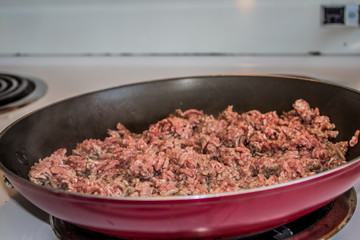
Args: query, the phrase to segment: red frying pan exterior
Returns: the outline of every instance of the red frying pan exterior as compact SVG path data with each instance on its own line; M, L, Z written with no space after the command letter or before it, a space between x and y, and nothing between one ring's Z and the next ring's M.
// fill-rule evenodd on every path
M20 120L6 129L0 137L0 165L8 179L18 191L33 203L53 216L86 228L114 236L125 238L222 238L243 235L264 230L284 224L315 210L329 202L352 187L360 177L360 150L357 146L349 151L348 163L337 168L313 176L282 184L238 192L181 197L149 198L112 198L70 193L38 186L30 182L26 177L30 167L34 162L64 145L70 148L82 139L94 136L99 136L103 129L89 123L90 118L96 121L104 120L105 129L112 125L125 112L135 107L139 111L130 116L123 117L123 121L136 131L140 122L144 126L167 113L166 106L161 114L152 114L150 110L143 115L139 114L146 110L150 100L141 100L141 97L150 99L157 98L150 93L152 87L158 90L157 95L161 95L161 91L168 92L157 100L159 105L169 95L179 94L176 98L182 99L181 106L203 108L211 106L210 112L220 111L223 106L205 99L198 106L191 105L197 97L193 93L205 91L215 97L226 95L223 105L229 105L239 92L231 89L236 87L250 89L259 93L262 97L242 96L253 100L240 107L240 111L259 109L264 112L271 109L286 110L286 103L290 106L294 99L307 97L311 105L315 104L333 119L342 133L339 137L348 140L360 124L360 96L356 90L321 81L279 76L212 76L174 79L127 86L88 94L47 107ZM73 113L80 110L74 106L84 107L89 106L78 119L66 120ZM85 123L91 133L82 133L88 129L74 131L64 129L76 129ZM172 96L168 101L169 109L177 108ZM109 123L109 113L114 111L118 114ZM288 93L274 95L276 91L284 90L289 89ZM242 99L231 103L241 105ZM270 96L274 96L272 101L265 101ZM116 100L119 105L108 105ZM320 89L326 93L314 94ZM93 113L85 114L89 109L93 109ZM108 109L101 109L100 106L107 106ZM270 106L261 106L261 102ZM336 110L335 106L343 106ZM270 85L260 87L266 83Z

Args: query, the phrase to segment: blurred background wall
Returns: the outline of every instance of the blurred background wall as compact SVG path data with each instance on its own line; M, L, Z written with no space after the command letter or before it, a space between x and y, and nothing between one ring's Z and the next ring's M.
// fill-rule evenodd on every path
M0 0L0 55L108 55L165 54L236 55L288 55L325 54L360 55L360 27L341 24L322 25L322 5L360 4L360 1L292 0L176 0L108 0L99 1L63 0Z

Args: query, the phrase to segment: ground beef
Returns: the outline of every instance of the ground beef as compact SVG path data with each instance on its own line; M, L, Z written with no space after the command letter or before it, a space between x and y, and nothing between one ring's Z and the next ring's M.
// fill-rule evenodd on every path
M105 140L89 139L78 144L68 156L65 149L59 149L50 156L41 160L32 167L29 176L30 180L37 184L79 193L125 197L183 196L188 195L217 193L242 190L281 183L313 175L346 163L345 157L349 144L345 141L334 143L329 140L339 135L328 117L320 115L318 108L312 109L306 101L299 99L293 105L293 109L279 116L274 110L263 114L255 110L240 114L234 111L232 106L227 107L217 118L194 109L184 111L178 110L151 126L141 134L132 133L119 123L116 130L109 130ZM358 142L359 130L349 143L353 146Z

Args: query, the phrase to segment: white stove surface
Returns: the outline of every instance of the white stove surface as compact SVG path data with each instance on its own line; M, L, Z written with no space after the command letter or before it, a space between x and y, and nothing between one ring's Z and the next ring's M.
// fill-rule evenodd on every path
M27 106L11 112L0 114L0 130L2 130L14 121L24 115L44 106L73 96L101 89L137 82L176 77L200 75L235 74L283 74L307 76L340 83L360 90L360 57L348 56L117 56L75 56L73 57L0 57L0 72L36 77L45 81L48 86L48 92L42 98ZM1 179L0 184L0 231L1 239L18 240L53 240L57 239L53 233L48 222L48 215L25 199L14 189L8 189ZM355 214L347 225L341 231L331 238L332 240L357 239L360 234L360 211L358 206ZM360 181L355 187L360 198Z

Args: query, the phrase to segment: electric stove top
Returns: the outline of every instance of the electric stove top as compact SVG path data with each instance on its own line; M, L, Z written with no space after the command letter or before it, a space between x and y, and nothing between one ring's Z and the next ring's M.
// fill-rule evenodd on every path
M340 83L356 89L360 89L360 58L348 56L210 56L147 56L77 56L69 57L61 56L47 57L43 56L33 57L0 57L0 73L4 74L6 80L0 80L0 90L8 79L8 75L28 79L39 79L41 87L44 91L36 98L25 104L10 108L0 113L0 131L19 118L35 110L63 99L93 91L131 83L176 77L206 75L241 74L275 74L305 76ZM53 230L55 223L72 228L59 220L53 218L29 202L14 189L7 188L5 182L0 181L0 231L2 239L53 240L58 239L59 229ZM342 229L330 236L326 235L331 239L357 239L360 234L360 215L359 204L355 202L355 206L349 207L353 212L340 223ZM270 231L271 236L283 237L295 232L294 228L286 225ZM351 191L353 198L359 197L360 183L357 183ZM336 204L332 203L321 210L323 215L326 209L330 211ZM308 219L304 221L308 223L314 220ZM321 218L314 222L317 222L327 218ZM66 239L63 235L61 239ZM24 83L16 83L20 85Z

